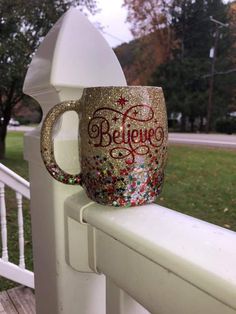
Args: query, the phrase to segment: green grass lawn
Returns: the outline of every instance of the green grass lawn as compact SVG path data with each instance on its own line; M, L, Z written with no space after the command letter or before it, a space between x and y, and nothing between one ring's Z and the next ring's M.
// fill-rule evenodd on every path
M8 132L7 136L6 147L6 159L3 161L1 161L2 163L21 176L28 180L28 172L27 163L23 158L23 137L24 133L22 132L17 132L11 131L13 132Z
M218 225L236 231L236 150L216 149L212 149L200 147L188 146L173 146L169 146L169 152L168 165L166 171L166 178L164 188L158 203L164 206Z
M170 145L168 155L168 163L166 171L166 177L163 191L159 199L158 204L187 214L221 226L236 231L236 150L216 149L199 147ZM7 138L7 159L2 163L28 180L27 164L23 159L23 134L16 132L10 132ZM17 262L18 254L16 208L15 197L13 192L7 190L7 195L8 211L7 215L8 221L8 235L10 259ZM32 269L31 237L30 224L29 204L27 202L24 211L25 224L26 258L27 266ZM0 290L4 290L12 285L9 281L0 279Z

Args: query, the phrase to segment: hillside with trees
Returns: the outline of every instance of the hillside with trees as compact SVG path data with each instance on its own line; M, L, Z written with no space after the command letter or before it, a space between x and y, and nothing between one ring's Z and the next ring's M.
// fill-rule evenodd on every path
M166 46L162 45L162 43L157 30L156 32L146 35L138 39L136 39L127 44L127 43L121 45L116 48L115 52L120 62L128 83L128 85L147 85L154 70L161 64L165 62L169 59L169 52Z

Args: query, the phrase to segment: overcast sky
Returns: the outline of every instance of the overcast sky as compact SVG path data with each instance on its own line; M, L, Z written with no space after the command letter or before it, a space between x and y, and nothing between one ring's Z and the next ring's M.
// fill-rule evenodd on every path
M122 7L123 0L97 0L98 6L101 10L101 12L92 17L88 18L93 22L99 22L103 27L103 35L111 46L114 47L119 45L123 42L127 42L132 40L132 35L129 29L129 24L125 22L127 16L127 12L126 8Z

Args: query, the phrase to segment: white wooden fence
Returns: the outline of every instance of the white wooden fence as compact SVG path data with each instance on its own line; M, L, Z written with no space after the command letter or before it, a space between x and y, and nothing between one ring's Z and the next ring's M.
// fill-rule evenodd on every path
M36 306L37 314L143 314L149 311L154 314L236 314L236 233L178 213L154 204L130 209L116 209L95 204L89 200L80 186L66 186L52 179L43 165L40 154L40 128L25 136L25 157L29 164L35 280ZM24 92L39 101L45 115L50 108L61 101L80 98L84 86L126 85L125 78L115 55L98 32L78 10L74 9L66 13L49 33L35 54L25 79ZM54 141L56 158L61 167L69 172L79 172L78 163L77 117L69 113L64 115L56 128Z
M24 158L29 162L30 185L24 180L0 164L0 201L1 223L2 255L0 259L0 275L33 288L35 279L36 308L37 314L180 314L236 314L236 233L154 204L125 209L99 205L90 201L80 186L66 186L52 179L43 165L40 154L40 127L25 136ZM25 80L24 91L39 101L45 115L52 106L61 101L80 98L84 86L125 85L125 78L116 58L101 36L78 10L73 9L63 16L46 38L34 56ZM67 113L55 129L55 152L58 163L68 172L78 172L78 162L77 117ZM6 185L15 191L19 231L19 266L8 261L7 230L5 192ZM22 197L31 198L31 207L34 265L35 274L25 269L22 209Z
M30 271L25 268L24 245L24 229L23 212L22 203L23 197L30 199L29 183L18 175L0 163L0 215L1 235L1 239L2 255L0 259L0 276L4 277L32 288L34 288L34 274ZM8 243L7 220L7 205L5 199L5 187L7 186L12 189L15 193L15 201L17 214L18 234L19 260L19 264L17 265L9 261L8 250Z

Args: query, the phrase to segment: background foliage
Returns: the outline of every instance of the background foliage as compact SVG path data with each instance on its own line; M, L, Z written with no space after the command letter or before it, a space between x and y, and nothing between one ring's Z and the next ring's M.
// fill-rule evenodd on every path
M28 64L30 63L32 55L46 34L63 13L71 6L78 6L82 9L83 8L92 13L96 12L96 0L56 0L52 1L48 0L0 0L0 71L1 75L0 88L0 159L5 158L5 139L7 130L7 126L11 117L13 107L23 98L22 87Z
M133 64L128 66L124 61L128 56L123 52L128 47L121 46L116 49L117 55L123 65L129 84L153 85L162 86L165 94L169 118L177 115L181 116L180 131L205 131L209 100L209 80L214 77L213 100L212 105L213 109L211 117L213 128L217 119L224 117L231 112L236 110L236 14L236 2L226 4L221 0L133 0L124 0L124 4L129 10L128 20L131 24L131 30L137 39L131 45L144 52L140 54L135 54ZM214 46L216 55L215 72L211 76L212 59L208 55ZM212 21L210 17L224 24L225 27ZM137 62L145 56L145 62ZM219 32L218 40L216 40L217 27Z

